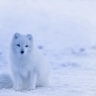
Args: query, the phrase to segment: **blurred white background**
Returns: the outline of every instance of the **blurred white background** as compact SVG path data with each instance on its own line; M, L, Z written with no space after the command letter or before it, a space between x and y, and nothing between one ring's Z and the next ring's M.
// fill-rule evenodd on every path
M7 42L9 38L16 32L25 33L23 34L29 33L33 34L34 38L39 41L41 40L43 41L45 37L48 41L53 42L54 45L57 41L57 43L61 43L66 47L80 47L84 46L95 45L96 43L96 1L94 0L0 0L0 40L2 37L2 42L3 40L3 39ZM58 45L59 44L55 45L58 46ZM39 40L38 38L39 35Z

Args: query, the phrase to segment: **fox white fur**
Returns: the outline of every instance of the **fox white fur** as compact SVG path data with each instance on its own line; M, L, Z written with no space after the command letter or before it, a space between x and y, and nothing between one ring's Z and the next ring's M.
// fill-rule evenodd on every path
M41 87L50 85L51 66L50 65L43 56L34 45L33 40L33 38L31 34L23 35L19 33L15 33L12 40L11 45L11 65L12 77L12 81L11 78L8 78L9 82L11 82L10 85L11 83L10 88L11 86L16 90L32 90L39 86ZM4 81L6 76L1 76L1 81L3 80L2 78L4 78ZM2 87L1 83L0 86Z

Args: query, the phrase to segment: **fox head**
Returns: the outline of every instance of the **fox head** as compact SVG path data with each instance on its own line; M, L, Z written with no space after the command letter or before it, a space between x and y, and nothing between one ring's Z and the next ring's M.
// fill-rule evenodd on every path
M33 45L33 38L31 34L23 35L22 35L19 33L15 33L12 40L11 46L12 52L16 55L21 58L22 57L29 55L31 53Z

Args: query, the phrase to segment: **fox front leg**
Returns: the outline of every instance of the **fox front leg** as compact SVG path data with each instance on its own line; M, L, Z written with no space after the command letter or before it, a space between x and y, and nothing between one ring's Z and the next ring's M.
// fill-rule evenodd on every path
M29 88L29 90L34 90L36 87L37 78L37 74L32 72L31 71L30 75Z
M23 89L22 83L22 79L20 75L21 74L17 74L15 78L15 83L14 81L15 85L14 83L15 86L14 87L16 91L22 91Z

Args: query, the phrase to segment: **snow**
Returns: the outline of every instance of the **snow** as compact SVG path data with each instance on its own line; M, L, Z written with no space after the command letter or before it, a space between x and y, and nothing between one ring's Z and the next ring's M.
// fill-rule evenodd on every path
M96 96L96 42L96 14L95 9L96 11L96 5L95 7L96 1L94 0L71 0L38 0L19 0L15 1L9 0L0 0L0 73L3 72L8 71L8 64L7 57L9 57L10 45L11 39L13 35L15 32L19 32L23 34L27 34L31 33L33 36L35 45L37 46L42 53L43 54L48 58L48 60L52 66L53 70L51 84L49 87L41 87L34 89L36 90L29 91L17 92L12 89L4 89L0 90L0 96L54 96Z

